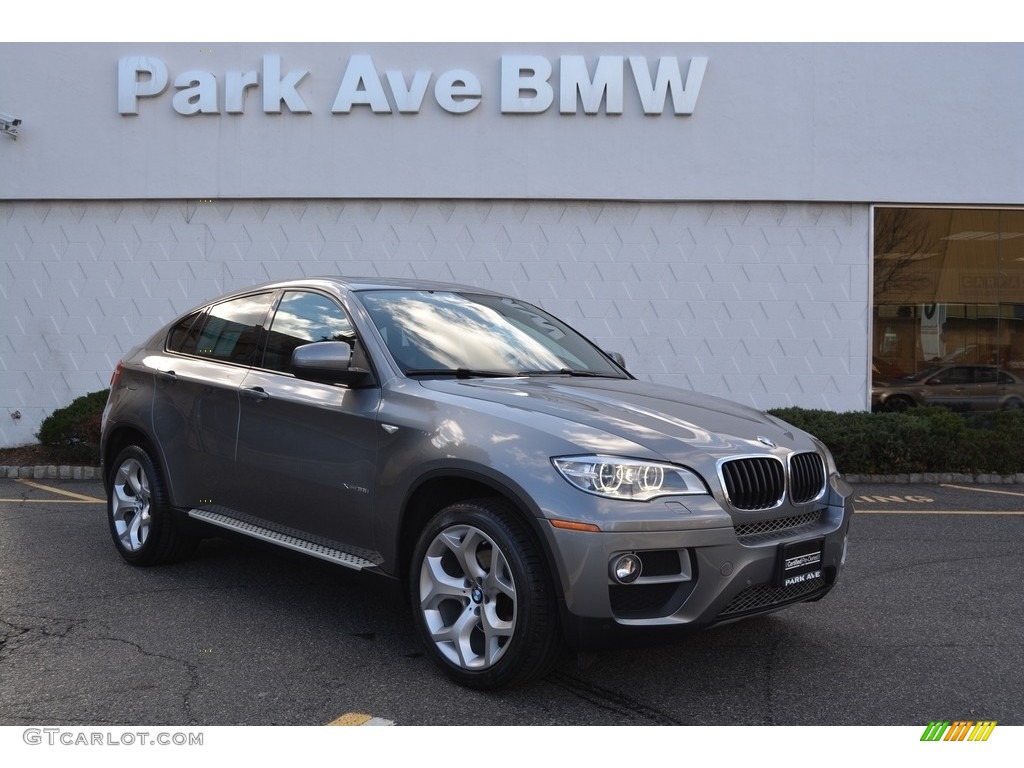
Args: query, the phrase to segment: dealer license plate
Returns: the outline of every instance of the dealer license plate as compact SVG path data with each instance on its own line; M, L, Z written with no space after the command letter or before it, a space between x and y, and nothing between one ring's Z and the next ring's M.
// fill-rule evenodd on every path
M811 539L780 545L777 582L778 586L787 587L797 585L815 579L822 578L822 557L824 538Z

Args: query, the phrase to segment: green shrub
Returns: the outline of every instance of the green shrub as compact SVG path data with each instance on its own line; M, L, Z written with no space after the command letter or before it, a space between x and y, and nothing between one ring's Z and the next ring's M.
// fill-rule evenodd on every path
M974 440L985 457L985 471L1007 474L1024 472L1024 410L1017 409L967 416L966 421L974 436Z
M109 393L108 389L95 392L76 398L68 406L55 410L43 420L37 436L54 460L95 465L100 464L100 453L99 449L102 413Z
M900 413L835 412L794 408L772 409L769 413L813 434L824 442L834 454L839 470L846 474L889 474L954 472L1011 474L1024 472L1024 411L1016 410L979 414L963 414L939 407L920 407Z

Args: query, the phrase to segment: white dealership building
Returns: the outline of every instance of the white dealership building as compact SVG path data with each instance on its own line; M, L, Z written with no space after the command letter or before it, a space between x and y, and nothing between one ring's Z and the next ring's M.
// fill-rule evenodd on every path
M546 307L624 359L641 379L708 392L761 408L791 405L838 410L868 409L873 371L905 371L943 358L995 362L1010 373L1024 362L1024 44L653 43L156 43L0 44L0 447L32 442L44 416L81 394L105 388L119 356L176 315L221 293L268 280L322 274L398 276L460 282L510 293Z

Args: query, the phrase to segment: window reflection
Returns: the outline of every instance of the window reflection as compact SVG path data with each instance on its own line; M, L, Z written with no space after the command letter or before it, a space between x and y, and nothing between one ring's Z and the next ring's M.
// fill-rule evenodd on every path
M354 341L354 333L350 322L344 311L330 299L319 294L299 291L291 291L285 293L273 317L263 358L263 367L273 370L284 371L290 370L291 355L295 348L308 343L324 341L344 341L352 345Z
M937 366L991 366L987 384L1001 370L1024 376L1024 210L889 208L875 210L874 281L873 389ZM988 398L987 403L999 403L999 398ZM969 394L966 407L972 407Z
M531 306L512 299L447 292L412 291L369 291L360 296L395 360L405 372L469 370L511 374L527 371L556 371L569 369L613 376L622 376L593 345L550 316Z
M213 306L208 313L203 329L196 342L194 353L201 356L247 365L252 363L257 350L259 327L263 324L273 293L265 293L230 300Z

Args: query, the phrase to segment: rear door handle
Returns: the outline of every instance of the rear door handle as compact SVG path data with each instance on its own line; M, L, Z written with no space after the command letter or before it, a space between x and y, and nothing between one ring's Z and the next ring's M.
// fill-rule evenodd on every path
M269 396L262 387L254 387L252 388L247 388L240 390L240 395L247 399L258 401L267 400Z
M173 370L171 371L157 371L156 376L161 380L167 382L176 382L177 378L176 374Z

